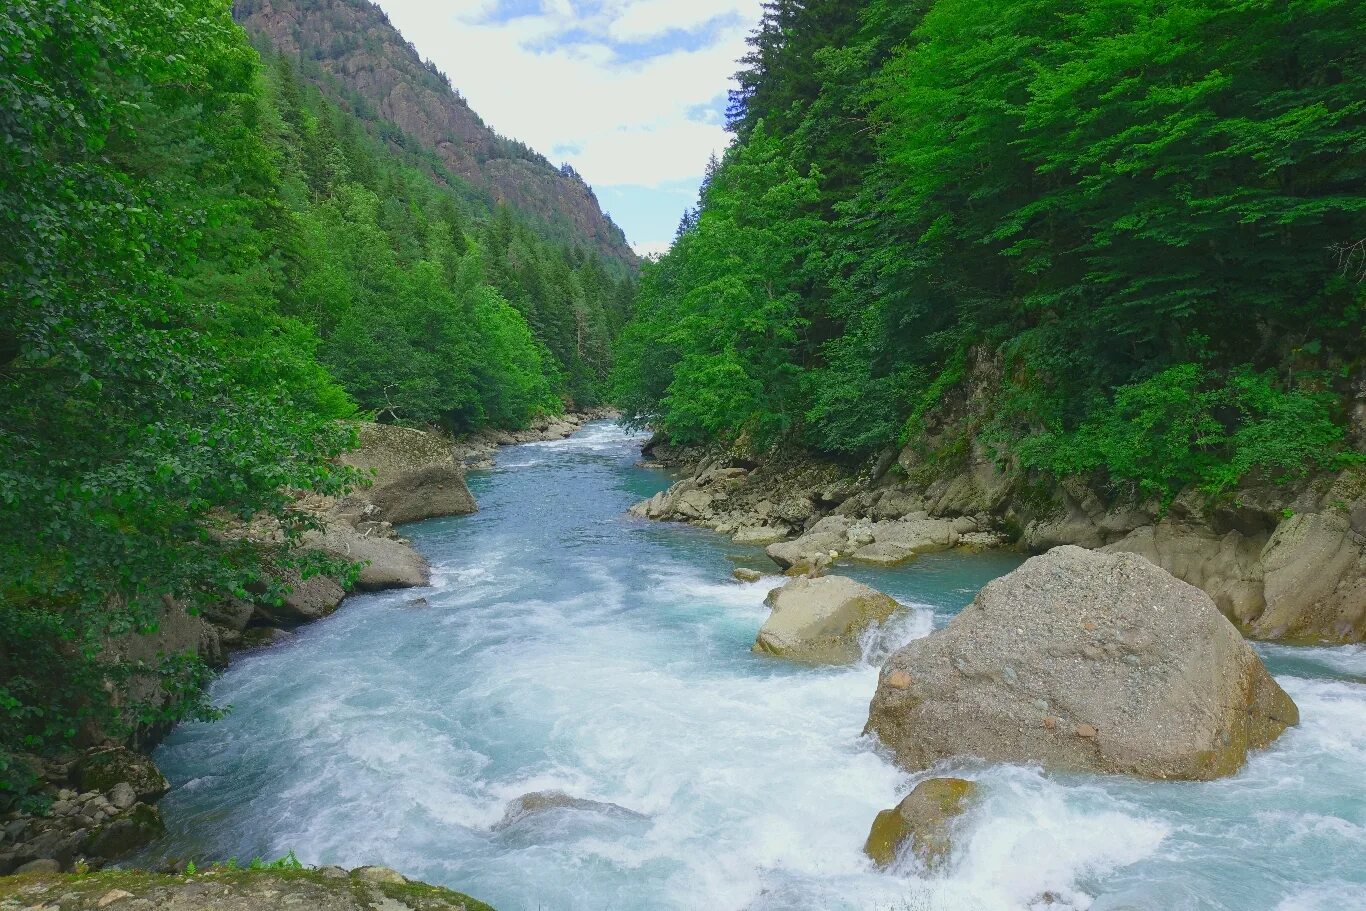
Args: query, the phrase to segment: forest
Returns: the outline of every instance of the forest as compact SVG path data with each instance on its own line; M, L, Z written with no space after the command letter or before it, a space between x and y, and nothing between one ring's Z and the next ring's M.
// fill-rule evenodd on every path
M1362 366L1366 263L1366 58L1360 39L1366 6L1358 0L1191 0L1187 2L772 0L753 39L728 110L736 142L710 170L697 208L683 219L672 250L644 273L635 320L623 334L614 380L620 405L682 442L721 441L763 448L782 441L854 461L907 443L929 447L927 458L949 458L973 445L1043 476L1099 475L1117 492L1166 498L1191 485L1212 493L1228 491L1249 475L1283 480L1342 459L1349 378ZM946 404L983 376L992 376L987 401L944 433Z
M603 400L613 338L629 316L634 289L631 270L560 240L507 206L490 207L456 178L421 168L392 125L379 135L324 96L287 58L255 49L223 0L109 0L95 4L16 0L0 8L0 352L0 566L0 792L12 784L8 756L57 749L95 728L110 733L209 712L200 687L208 672L198 659L172 655L155 668L119 661L103 648L108 636L152 629L164 604L195 606L255 582L265 561L283 561L309 521L289 508L296 492L338 493L358 480L331 462L350 442L344 417L438 426L451 433L523 426L533 417ZM135 676L158 677L178 698L158 707L112 706L107 692ZM246 545L224 532L235 523L263 514L281 522L285 537L276 553Z

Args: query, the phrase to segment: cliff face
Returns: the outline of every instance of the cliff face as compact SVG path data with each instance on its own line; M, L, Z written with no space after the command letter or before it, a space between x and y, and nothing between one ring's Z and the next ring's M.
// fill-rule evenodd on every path
M462 179L494 203L504 203L544 225L558 238L571 238L608 259L633 267L637 261L622 232L602 211L591 189L576 174L563 172L523 144L500 136L487 126L440 74L426 64L377 6L366 0L235 0L234 17L253 37L292 59L311 63L304 75L317 66L325 76L318 86L338 103L379 126L380 135L393 135L382 124L385 120L406 134L399 142L415 141L436 156L450 173Z

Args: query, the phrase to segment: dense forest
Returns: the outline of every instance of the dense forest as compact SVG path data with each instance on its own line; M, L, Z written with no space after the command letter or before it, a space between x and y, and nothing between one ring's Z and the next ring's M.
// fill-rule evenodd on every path
M728 114L737 142L709 172L698 208L684 219L671 252L644 274L636 318L623 337L615 380L621 405L682 441L799 442L835 456L859 459L901 444L933 446L928 459L983 446L999 459L1055 476L1100 473L1115 489L1162 497L1193 484L1217 493L1251 473L1279 479L1343 457L1344 392L1362 366L1366 259L1366 56L1360 37L1366 6L1360 0L1123 2L935 0L771 0L744 63ZM972 383L985 384L987 402L944 433L942 411Z
M633 277L624 265L560 241L510 207L489 208L460 179L417 167L394 126L381 138L326 97L284 57L261 58L223 0L106 0L92 4L17 0L0 6L0 159L0 525L0 791L15 783L8 756L60 747L80 735L201 713L202 662L176 655L155 667L120 662L104 647L110 635L152 628L167 605L195 606L257 581L264 561L304 560L289 549L309 522L289 507L297 491L338 492L355 480L331 461L349 442L350 430L334 419L366 416L466 432L485 427L519 428L534 416L601 401L613 337L630 315ZM158 677L180 697L161 707L112 706L108 693L138 675ZM285 532L277 553L243 542L227 530L252 516L274 518Z

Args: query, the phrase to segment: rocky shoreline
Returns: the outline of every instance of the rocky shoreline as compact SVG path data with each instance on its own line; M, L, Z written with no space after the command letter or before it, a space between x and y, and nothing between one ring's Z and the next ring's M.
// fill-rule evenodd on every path
M313 514L321 528L305 535L304 546L360 566L353 592L425 587L430 577L427 562L395 528L399 525L432 517L470 514L479 508L465 483L465 471L490 468L499 446L564 439L590 421L615 416L611 408L540 418L522 432L486 431L458 442L434 433L389 425L358 424L359 447L342 458L373 483L341 499L314 497L300 499L296 508ZM155 803L170 787L146 754L166 732L166 728L147 728L126 743L100 742L64 759L29 759L39 780L25 804L0 814L0 875L16 872L56 873L80 868L98 870L151 842L165 832ZM252 599L227 598L193 616L177 604L168 604L158 630L154 634L125 636L109 644L128 658L152 661L162 656L194 651L212 667L224 668L236 653L288 642L297 628L333 613L349 594L337 580L322 574L303 579L294 570L284 570L276 580L292 587L281 599L268 598L264 581ZM239 534L267 540L274 530L247 526Z
M410 880L393 870L381 867L363 867L348 871L338 867L309 868L278 864L259 869L244 869L222 864L201 872L194 871L157 875L140 871L116 871L62 875L45 871L0 878L0 911L86 911L105 908L121 911L174 908L178 911L267 911L284 907L318 911L494 911L491 907L462 893Z
M645 462L677 472L681 479L667 490L632 507L632 514L656 520L685 522L714 529L739 544L762 545L780 567L793 573L840 560L894 566L924 553L959 547L974 549L1006 547L1037 554L1063 544L1142 555L1176 577L1207 592L1224 615L1249 638L1297 643L1346 643L1366 641L1366 468L1359 466L1286 485L1250 484L1217 499L1189 489L1169 504L1124 500L1078 478L1055 484L999 466L983 452L960 453L951 460L925 458L920 448L908 447L869 464L850 466L788 448L757 456L735 449L701 449L675 446L657 437L643 448Z

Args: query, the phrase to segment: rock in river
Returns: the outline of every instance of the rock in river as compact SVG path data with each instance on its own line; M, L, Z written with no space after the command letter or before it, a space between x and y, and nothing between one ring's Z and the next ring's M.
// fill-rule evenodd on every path
M945 628L898 650L884 666L866 727L892 749L901 765L917 771L950 757L975 756L991 761L1039 763L1055 769L1133 774L1141 777L1207 780L1234 773L1244 764L1248 750L1265 746L1298 720L1297 708L1207 594L1134 554L1105 554L1065 545L1028 561L1018 570L985 586L970 605Z
M600 814L605 816L628 819L645 819L643 815L616 804L574 797L558 789L525 794L509 802L501 821L493 826L494 832L507 829L528 818L546 813L565 810Z
M969 807L979 787L975 782L954 778L935 778L920 782L895 808L878 813L863 850L879 868L890 868L907 845L926 868L931 870L941 866L951 854L952 823Z
M824 664L852 664L861 658L860 637L872 625L885 622L899 606L894 599L848 577L826 576L815 578L797 578L770 593L768 601L773 611L760 630L752 651L811 663Z

